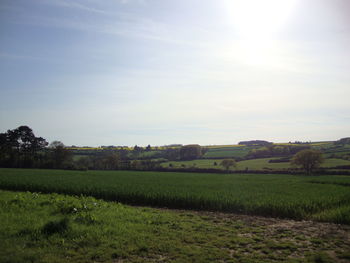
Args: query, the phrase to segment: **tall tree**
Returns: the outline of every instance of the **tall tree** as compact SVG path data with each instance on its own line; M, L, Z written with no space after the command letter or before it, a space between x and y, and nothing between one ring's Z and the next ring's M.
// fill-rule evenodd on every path
M229 170L231 166L236 167L237 165L236 161L233 159L225 159L221 161L220 165L224 167L226 170L227 171Z
M49 144L41 137L35 137L32 129L27 126L21 126L17 128L12 130L8 130L7 132L0 135L0 149L2 153L1 156L1 165L4 165L6 162L6 166L15 167L33 167L39 158L39 152Z
M318 168L324 161L322 154L320 151L310 149L306 149L299 152L294 155L291 162L293 165L297 165L302 167L307 174L310 174L314 172L314 170Z

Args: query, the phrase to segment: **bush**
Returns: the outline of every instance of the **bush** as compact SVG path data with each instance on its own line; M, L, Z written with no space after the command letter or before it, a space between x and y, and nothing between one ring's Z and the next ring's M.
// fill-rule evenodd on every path
M65 217L65 218L62 219L58 221L51 221L44 225L42 229L42 233L46 235L52 235L56 233L62 234L68 231L70 227L69 226L69 219Z

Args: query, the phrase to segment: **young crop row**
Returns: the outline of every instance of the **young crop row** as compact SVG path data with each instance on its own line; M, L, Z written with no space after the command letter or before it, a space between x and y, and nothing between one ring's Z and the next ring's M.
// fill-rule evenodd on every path
M299 219L313 219L322 220L333 222L350 224L350 193L349 189L350 177L332 176L333 177L322 176L322 183L315 183L315 178L305 177L307 176L247 174L203 174L155 172L109 171L87 171L33 170L9 169L0 169L0 189L32 191L49 193L53 192L77 195L81 194L109 200L113 200L130 204L177 208L220 211ZM339 184L333 183L339 180ZM328 178L333 178L329 182Z

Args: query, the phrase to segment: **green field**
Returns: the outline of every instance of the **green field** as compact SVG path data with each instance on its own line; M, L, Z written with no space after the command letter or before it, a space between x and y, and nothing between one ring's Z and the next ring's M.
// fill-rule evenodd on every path
M346 262L350 257L350 240L344 239L343 233L350 230L344 226L307 222L301 222L225 214L183 211L174 211L137 207L130 207L114 202L107 202L89 197L66 196L64 195L0 191L0 263L27 263L38 262L42 263L85 262L171 262L184 263L229 262L233 263L246 262L266 263L271 262L309 263L326 262Z
M203 158L242 158L246 156L249 152L249 151L258 147L238 146L231 147L217 146L219 147L210 147L206 153L204 154Z
M350 195L349 186L345 184L350 182L350 177L342 176L327 176L315 177L284 175L236 174L207 174L185 173L154 172L118 171L74 171L52 170L0 169L0 189L45 192L49 193L53 192L78 195L82 194L108 200L113 200L131 204L178 208L221 211L278 217L301 219L309 219L350 224ZM323 181L319 184L316 180L322 180L326 178L332 178L331 182Z
M250 170L276 169L278 170L287 169L292 167L289 162L275 163L269 163L269 160L277 158L262 158L260 159L256 159L248 160L237 162L237 168L231 167L231 170L237 169L239 170L243 170L247 168ZM176 161L161 163L162 167L169 167L169 164L171 164L173 168L189 168L193 167L202 168L206 168L225 169L220 165L221 159L197 159L199 160L185 161ZM321 167L333 167L343 165L350 165L350 161L341 159L330 158L325 160ZM213 165L216 161L217 165Z

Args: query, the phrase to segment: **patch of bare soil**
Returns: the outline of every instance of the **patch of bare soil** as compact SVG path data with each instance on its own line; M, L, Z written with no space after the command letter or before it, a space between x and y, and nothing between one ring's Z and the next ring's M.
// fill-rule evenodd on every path
M201 217L202 219L210 221L217 225L228 227L234 226L234 223L240 222L242 226L238 232L238 236L243 238L248 241L238 245L230 249L230 254L249 254L253 253L262 256L262 258L271 258L271 262L279 262L280 258L291 259L304 259L308 256L317 255L324 255L326 259L316 256L310 262L342 262L340 263L350 262L350 226L337 224L308 221L299 221L286 219L270 218L266 217L215 212L193 211L163 209L161 210L175 211L186 214L192 213Z

